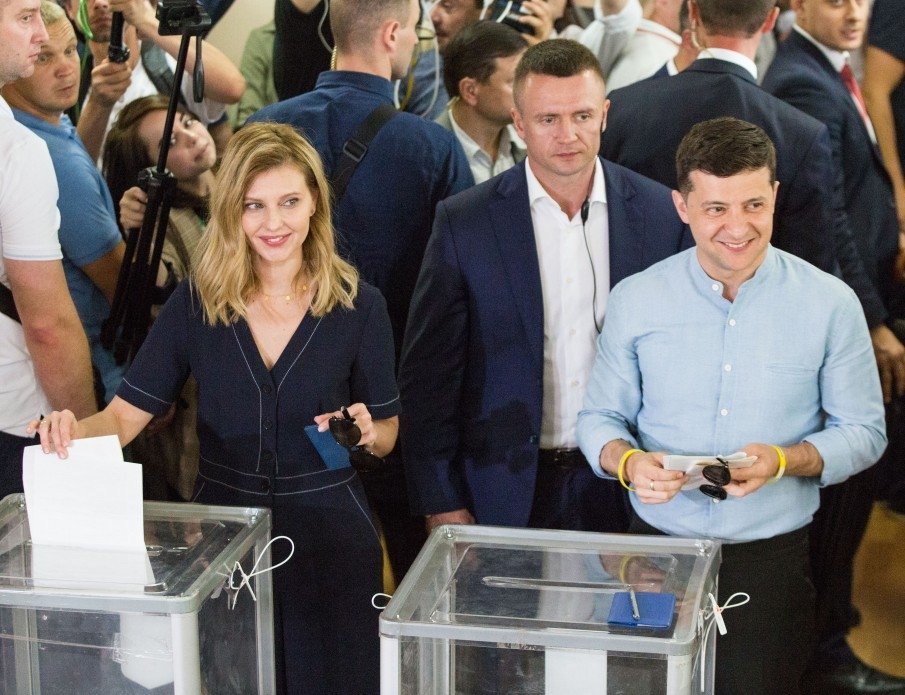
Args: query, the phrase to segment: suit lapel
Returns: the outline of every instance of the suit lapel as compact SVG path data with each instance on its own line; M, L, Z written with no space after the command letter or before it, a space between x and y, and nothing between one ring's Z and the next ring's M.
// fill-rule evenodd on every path
M642 213L637 207L634 187L619 168L606 160L602 159L606 192L609 229L610 284L611 288L624 278L644 268L643 246L643 235L646 231L643 224Z
M494 235L497 242L504 275L507 281L530 348L538 366L543 364L543 300L538 259L525 174L525 166L522 162L502 175L496 189L496 195L488 206Z
M824 54L813 44L794 30L787 40L792 42L792 46L809 55L817 62L824 71L828 81L832 84L831 88L836 90L839 96L845 104L848 111L858 122L867 141L871 143L871 150L881 170L885 171L881 155L877 146L872 140L859 110L842 78Z

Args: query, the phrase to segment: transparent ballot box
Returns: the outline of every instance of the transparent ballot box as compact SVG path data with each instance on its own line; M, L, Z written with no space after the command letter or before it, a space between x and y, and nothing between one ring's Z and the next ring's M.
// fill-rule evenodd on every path
M249 574L260 556L258 569L270 567L269 545L271 518L267 509L144 502L145 553L122 553L33 545L31 539L24 495L10 495L0 502L0 691L6 695L129 695L143 693L185 695L240 695L274 693L273 609L270 572L257 574L242 588L242 572Z
M381 652L381 695L687 695L713 692L713 670L716 630L705 630L720 559L720 544L716 541L474 526L443 526L434 531L380 618Z

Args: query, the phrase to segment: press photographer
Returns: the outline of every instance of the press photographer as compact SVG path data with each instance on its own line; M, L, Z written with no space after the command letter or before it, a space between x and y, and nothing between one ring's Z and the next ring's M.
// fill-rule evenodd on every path
M168 96L173 90L175 65L179 47L179 36L161 35L155 13L156 5L143 0L82 0L74 19L77 27L83 34L90 52L82 72L82 98L75 114L78 132L92 158L99 160L104 138L113 120L124 105L140 97L159 93ZM210 130L220 150L232 131L225 117L225 105L237 102L245 88L245 82L238 69L222 52L204 40L205 98L201 104L195 104L192 97L196 52L194 45L189 47L186 62L186 76L181 82L180 94L185 105L191 104L191 108ZM123 40L130 53L125 63L118 64L109 60L112 18L115 12L122 13L125 22Z

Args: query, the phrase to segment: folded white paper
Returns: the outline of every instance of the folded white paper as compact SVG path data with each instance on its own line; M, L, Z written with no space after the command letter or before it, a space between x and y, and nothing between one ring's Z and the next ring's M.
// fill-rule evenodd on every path
M118 436L107 436L73 440L67 459L60 459L55 453L44 454L39 446L26 447L23 457L23 480L31 537L34 544L139 553L146 553L144 541L141 465L124 462Z
M681 490L697 489L701 485L709 482L703 477L702 468L708 465L721 465L714 455L664 455L663 460L663 467L668 470L675 470L684 471L689 478ZM749 456L744 452L737 452L727 455L718 455L722 460L726 461L730 469L749 467L758 459L753 456Z

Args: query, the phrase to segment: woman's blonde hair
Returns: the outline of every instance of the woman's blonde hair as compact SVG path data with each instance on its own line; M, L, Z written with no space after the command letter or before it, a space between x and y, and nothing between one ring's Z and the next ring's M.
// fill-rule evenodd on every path
M232 323L247 316L247 305L253 295L261 290L260 280L254 268L254 254L242 227L245 196L254 179L266 171L286 165L299 169L317 204L302 251L304 261L300 273L307 273L309 283L314 289L310 310L314 316L323 316L337 305L351 309L357 292L358 276L356 269L339 257L336 251L330 206L330 188L315 148L291 126L272 123L254 123L246 126L232 137L225 151L210 199L211 216L207 231L199 244L193 264L193 280L203 308L206 322L211 325Z

